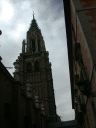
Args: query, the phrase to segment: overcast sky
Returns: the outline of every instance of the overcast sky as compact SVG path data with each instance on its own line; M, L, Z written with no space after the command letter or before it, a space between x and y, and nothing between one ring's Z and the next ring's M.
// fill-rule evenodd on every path
M21 51L22 40L27 38L26 37L26 33L29 28L30 24L32 20L33 10L35 13L35 17L43 35L47 51L49 51L50 62L52 63L52 67L53 79L55 94L57 110L57 112L60 116L62 120L70 120L74 119L74 111L72 110L71 101L70 85L69 74L68 63L67 48L66 37L64 19L63 0L0 0L0 28L2 31L2 36L0 36L0 55L1 55L3 59L2 61L6 67L11 66L13 67L13 62L14 62ZM12 73L14 69L9 71Z

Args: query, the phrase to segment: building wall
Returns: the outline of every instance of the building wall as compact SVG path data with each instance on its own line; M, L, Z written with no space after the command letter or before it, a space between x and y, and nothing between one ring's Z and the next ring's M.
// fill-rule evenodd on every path
M73 57L73 63L75 87L74 86L75 95L74 102L75 106L76 116L76 118L78 114L77 114L79 111L79 117L81 112L85 114L82 114L81 119L82 117L84 118L82 121L83 124L81 125L85 128L95 128L96 126L95 119L96 121L96 115L94 115L95 107L93 110L93 106L95 106L96 104L96 99L92 96L96 93L92 93L96 91L96 77L95 66L94 66L96 59L95 57L96 49L95 50L96 45L95 40L96 42L95 33L96 21L95 17L94 13L95 15L96 10L92 8L96 7L96 1L92 0L94 1L83 0L79 1L74 0L70 0L71 10L71 16L72 34ZM81 91L77 84L77 82L81 80L81 75L83 75L83 80L85 80L89 81L91 87L90 90L90 94L91 95L87 96L83 93ZM92 74L92 70L93 72L93 77ZM83 105L83 110L82 108ZM79 47L78 45L79 43ZM94 101L94 105L93 104Z
M12 121L14 117L13 116L13 97L12 93L13 95L12 89L13 91L13 83L14 83L12 79L8 73L8 71L7 73L2 63L0 61L0 127L2 128L11 127L13 125Z
M70 58L68 59L73 59L73 66L70 67L73 68L74 84L74 90L73 88L72 93L74 92L73 104L76 114L76 119L80 121L78 123L82 126L80 127L89 128L95 128L96 126L95 119L96 121L96 115L93 113L96 113L96 98L92 96L96 96L96 74L95 67L96 59L95 55L96 51L96 38L95 33L96 35L96 28L95 30L96 24L96 15L95 17L96 11L96 2L95 0L91 1L85 0L70 0L70 4L71 12L70 10L71 22L71 26L72 42L68 42L71 47L73 52L71 53L73 56L72 58L68 57ZM80 82L84 81L83 82L87 81L89 83L83 83L81 88Z
M26 110L25 103L25 98L22 94L22 92L20 88L21 84L18 82L16 82L10 74L2 63L1 61L0 64L0 128L12 128L10 127L19 128L24 128L24 119Z

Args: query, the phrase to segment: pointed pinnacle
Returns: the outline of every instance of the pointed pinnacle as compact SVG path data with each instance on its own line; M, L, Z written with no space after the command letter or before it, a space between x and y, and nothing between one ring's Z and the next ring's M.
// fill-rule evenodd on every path
M33 13L33 19L35 19L34 16L34 10Z

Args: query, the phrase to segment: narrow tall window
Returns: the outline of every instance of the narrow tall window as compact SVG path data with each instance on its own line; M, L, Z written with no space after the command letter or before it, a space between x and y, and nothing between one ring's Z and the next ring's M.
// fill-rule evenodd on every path
M4 115L6 119L9 119L11 114L11 107L9 103L5 103L4 106Z
M36 51L35 40L33 38L31 42L32 43L31 47L32 45L32 51L35 52Z
M32 95L32 87L30 83L27 83L26 86L26 93L28 97L31 97Z
M26 68L26 70L28 73L32 72L32 67L31 63L27 63Z
M38 51L42 50L41 49L40 43L40 39L38 39Z
M24 118L24 128L29 128L30 126L30 120L28 116L26 115Z
M36 61L35 64L35 70L36 72L40 71L40 66L38 61Z

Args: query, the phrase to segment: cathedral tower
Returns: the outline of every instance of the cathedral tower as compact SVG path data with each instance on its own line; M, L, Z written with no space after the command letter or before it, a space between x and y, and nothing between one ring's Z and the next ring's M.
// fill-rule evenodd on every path
M45 44L41 31L39 28L33 14L33 19L30 26L29 30L27 32L27 39L22 41L22 52L14 64L15 68L14 77L16 80L21 82L22 84L22 89L23 89L25 94L27 98L33 98L31 99L38 98L39 103L43 104L45 112L45 114L49 117L47 118L51 121L56 119L56 110L54 94L53 81L52 77L51 64L49 61L49 54L47 50L46 52Z

